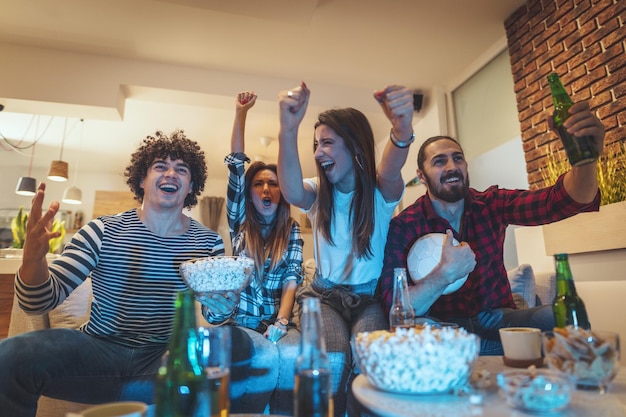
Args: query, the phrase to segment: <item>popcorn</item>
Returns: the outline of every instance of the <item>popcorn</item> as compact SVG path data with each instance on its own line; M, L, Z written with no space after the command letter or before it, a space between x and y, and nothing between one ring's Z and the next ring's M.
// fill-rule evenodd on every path
M471 365L479 353L479 338L463 329L444 328L436 329L427 326L423 328L397 329L395 333L384 331L358 333L355 339L355 350L360 362L360 366L368 380L375 386L386 391L409 393L429 393L446 392L467 383L471 372Z
M243 257L216 256L191 260L181 264L180 269L183 279L190 288L198 293L211 292L239 291L245 287L248 283L254 268L254 262L251 258Z

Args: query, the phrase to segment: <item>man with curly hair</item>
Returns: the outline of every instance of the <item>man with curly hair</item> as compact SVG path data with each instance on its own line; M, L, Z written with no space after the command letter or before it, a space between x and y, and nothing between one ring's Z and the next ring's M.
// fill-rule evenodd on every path
M180 263L189 259L224 254L223 241L218 234L182 213L182 209L194 206L203 189L207 175L204 154L196 142L187 138L181 130L168 137L158 131L154 137L149 136L132 156L130 165L125 170L126 181L142 206L116 215L100 217L89 222L76 233L58 258L47 264L48 241L59 234L50 232L49 225L59 208L59 202L52 202L47 211L42 210L46 184L41 184L32 202L22 264L15 277L16 292L20 307L29 314L44 314L57 306L90 275L92 281L93 295L90 319L77 330L57 328L22 334L0 342L0 407L3 415L18 417L36 416L38 397L43 396L83 403L101 403L123 400L153 401L153 381L168 343L173 327L175 294L186 288L178 273ZM242 354L247 345L245 340L232 340ZM233 332L233 339L240 334Z

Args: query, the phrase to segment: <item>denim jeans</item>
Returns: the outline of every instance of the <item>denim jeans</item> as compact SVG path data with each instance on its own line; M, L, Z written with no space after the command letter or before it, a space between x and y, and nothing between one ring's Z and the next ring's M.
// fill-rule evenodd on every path
M237 327L248 335L252 343L252 350L253 362L247 379L241 383L240 400L231 404L231 413L252 413L259 414L263 413L268 405L270 413L276 415L293 415L294 401L293 391L295 379L295 365L300 345L300 332L294 327L290 327L286 335L276 343L270 341L257 331L243 327Z
M113 343L104 338L97 338L72 329L55 328L26 333L0 341L0 415L15 417L32 417L36 415L38 398L43 395L61 400L91 404L128 400L139 401L152 404L154 395L154 380L166 349L166 345L155 345L150 347L132 348ZM249 370L250 343L244 332L232 331L233 346L237 346L232 355L231 380L237 381L247 377Z
M554 318L551 305L543 305L534 308L524 309L519 309L503 308L480 312L477 316L470 318L448 319L444 321L457 323L468 331L477 334L481 339L480 355L503 355L503 351L498 329L505 327L535 327L544 331L553 329L554 325Z
M77 330L57 328L31 332L9 338L0 342L0 406L3 415L15 417L32 417L36 415L37 401L41 395L69 401L94 404L122 400L131 400L153 403L153 381L166 348L164 344L148 348L134 349L110 342L105 339L92 337Z
M335 417L344 417L348 406L348 389L352 381L359 372L358 367L352 354L351 338L359 332L387 329L388 323L384 316L381 305L373 296L378 280L355 286L338 285L330 281L316 276L311 285L302 288L298 293L298 303L304 298L313 296L320 298L325 341L332 374L332 385Z

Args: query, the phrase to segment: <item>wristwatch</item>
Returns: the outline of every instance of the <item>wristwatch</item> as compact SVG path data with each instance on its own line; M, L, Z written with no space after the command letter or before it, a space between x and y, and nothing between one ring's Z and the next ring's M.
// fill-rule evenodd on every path
M283 326L287 327L289 323L289 320L287 318L283 317L278 317L275 322Z

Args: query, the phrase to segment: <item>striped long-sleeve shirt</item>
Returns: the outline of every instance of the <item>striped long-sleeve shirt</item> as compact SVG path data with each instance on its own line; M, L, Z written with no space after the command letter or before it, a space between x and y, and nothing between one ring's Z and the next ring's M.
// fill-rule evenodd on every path
M90 320L80 328L83 332L94 336L106 337L115 342L129 346L143 346L154 343L165 344L169 341L173 323L175 293L187 288L179 274L179 263L194 258L224 254L223 242L220 235L192 219L188 230L183 235L162 237L152 233L139 219L135 209L112 216L103 216L91 221L76 233L66 247L61 256L49 265L50 279L38 286L26 286L17 275L15 288L20 307L28 313L41 314L48 312L58 305L90 275L92 280L93 293Z

